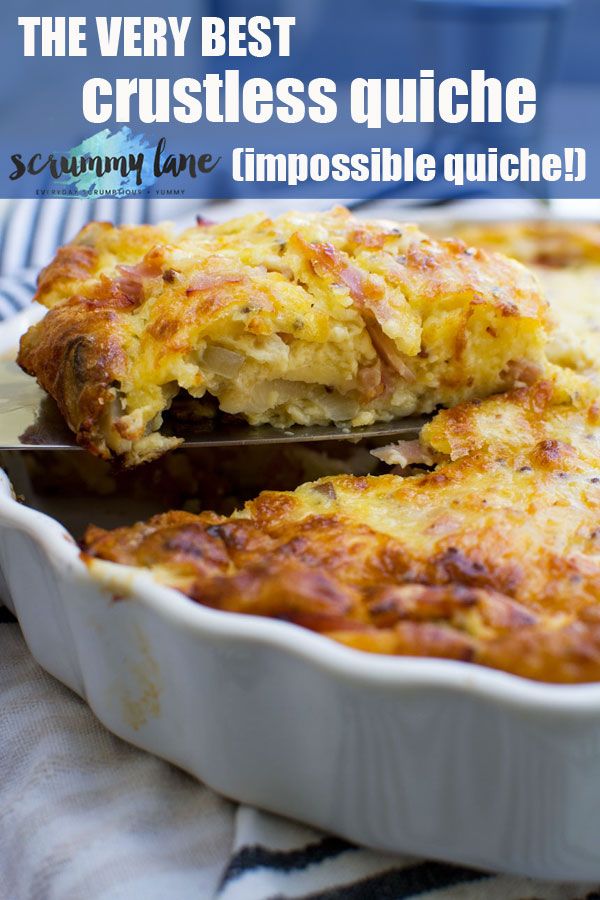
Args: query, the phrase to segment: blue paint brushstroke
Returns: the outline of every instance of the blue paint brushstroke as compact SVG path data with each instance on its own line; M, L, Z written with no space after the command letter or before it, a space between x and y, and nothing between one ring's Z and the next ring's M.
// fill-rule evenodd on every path
M137 173L133 171L124 177L117 171L108 172L99 177L94 171L86 172L79 176L65 175L61 177L61 183L75 188L79 194L88 195L94 190L105 192L137 192L152 185L156 180L152 162L156 146L151 146L143 134L134 135L129 127L124 126L114 134L107 128L91 136L62 155L67 157L90 158L95 156L106 157L114 157L143 154L144 158L142 169L142 185L136 183Z

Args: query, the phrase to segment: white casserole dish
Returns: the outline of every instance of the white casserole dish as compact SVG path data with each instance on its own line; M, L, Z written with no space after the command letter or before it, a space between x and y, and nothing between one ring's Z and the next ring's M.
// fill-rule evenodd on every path
M207 609L160 585L144 572L96 560L92 577L71 537L57 521L14 500L6 474L0 472L0 561L4 601L16 612L32 654L45 669L85 698L99 719L115 734L184 768L228 797L281 813L378 849L436 857L464 864L544 878L598 881L600 870L600 685L559 687L541 684L459 662L378 657L346 648L288 623Z
M93 578L71 537L57 520L15 501L7 476L0 469L0 596L17 615L33 656L48 671L83 697L106 727L129 742L172 761L231 798L298 819L372 847L539 878L596 882L600 880L600 685L550 686L464 663L443 660L381 657L349 649L288 623L210 610L159 584L143 572L95 560ZM33 307L0 328L0 352L8 350L36 313ZM11 476L20 490L22 473L11 465ZM81 513L101 525L96 508Z

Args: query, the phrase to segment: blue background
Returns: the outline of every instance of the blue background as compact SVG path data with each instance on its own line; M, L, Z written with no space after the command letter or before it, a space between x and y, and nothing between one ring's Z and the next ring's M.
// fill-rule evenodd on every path
M104 127L87 123L81 112L81 87L88 77L195 77L224 68L240 68L242 78L260 75L274 80L291 74L303 77L330 76L338 82L339 119L331 125L213 125L202 121L195 125L130 123L134 132L143 132L152 144L164 135L171 151L223 153L224 161L212 175L193 180L161 178L155 187L185 189L186 197L271 196L337 197L377 195L386 187L355 182L307 184L292 189L282 185L235 184L226 168L231 147L244 145L269 152L353 152L386 145L397 151L407 146L438 153L495 146L508 151L524 145L540 151L559 151L565 146L584 146L588 152L588 178L582 183L487 185L466 186L465 192L496 196L600 197L600 0L395 0L183 0L123 0L89 4L63 0L9 0L0 11L0 49L4 77L0 83L0 197L35 196L35 190L46 185L43 176L10 182L11 153L63 152ZM438 76L463 76L474 67L505 80L524 75L534 78L538 87L538 114L532 126L387 126L376 132L352 123L344 113L343 82L357 76L406 77L431 66ZM201 15L296 15L291 58L202 59L193 31ZM193 15L184 58L100 58L94 56L96 15ZM22 57L22 30L16 25L17 15L88 15L88 56L79 58ZM393 194L415 197L460 196L461 190L438 180L434 184L390 185Z

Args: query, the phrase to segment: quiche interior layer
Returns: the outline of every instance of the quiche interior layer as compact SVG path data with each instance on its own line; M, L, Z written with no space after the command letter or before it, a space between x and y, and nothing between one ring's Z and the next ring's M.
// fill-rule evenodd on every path
M545 354L547 307L534 276L518 263L452 239L434 241L413 225L358 221L342 208L323 214L288 214L272 220L258 214L219 225L201 224L176 237L167 227L116 227L96 223L86 227L40 275L37 299L51 310L22 340L18 362L54 397L81 444L101 456L121 456L129 466L149 459L177 444L177 439L162 436L163 414L181 392L195 400L198 415L212 415L216 406L253 424L270 423L274 425L346 423L356 426L432 410L503 390L549 372Z

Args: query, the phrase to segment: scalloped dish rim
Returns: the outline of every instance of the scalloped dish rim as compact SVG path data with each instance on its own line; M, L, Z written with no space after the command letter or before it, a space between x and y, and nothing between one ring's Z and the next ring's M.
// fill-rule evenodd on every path
M52 517L16 500L8 475L0 468L0 525L25 531L44 548L61 573L61 578L89 579L110 592L149 606L167 620L221 639L270 644L340 678L378 686L388 690L410 686L458 689L521 708L530 705L534 711L553 711L561 715L600 714L600 682L570 685L540 682L477 664L440 658L381 655L346 647L329 638L288 622L243 613L215 610L192 600L182 593L161 583L150 573L129 566L98 560L83 561L77 544L62 524Z

